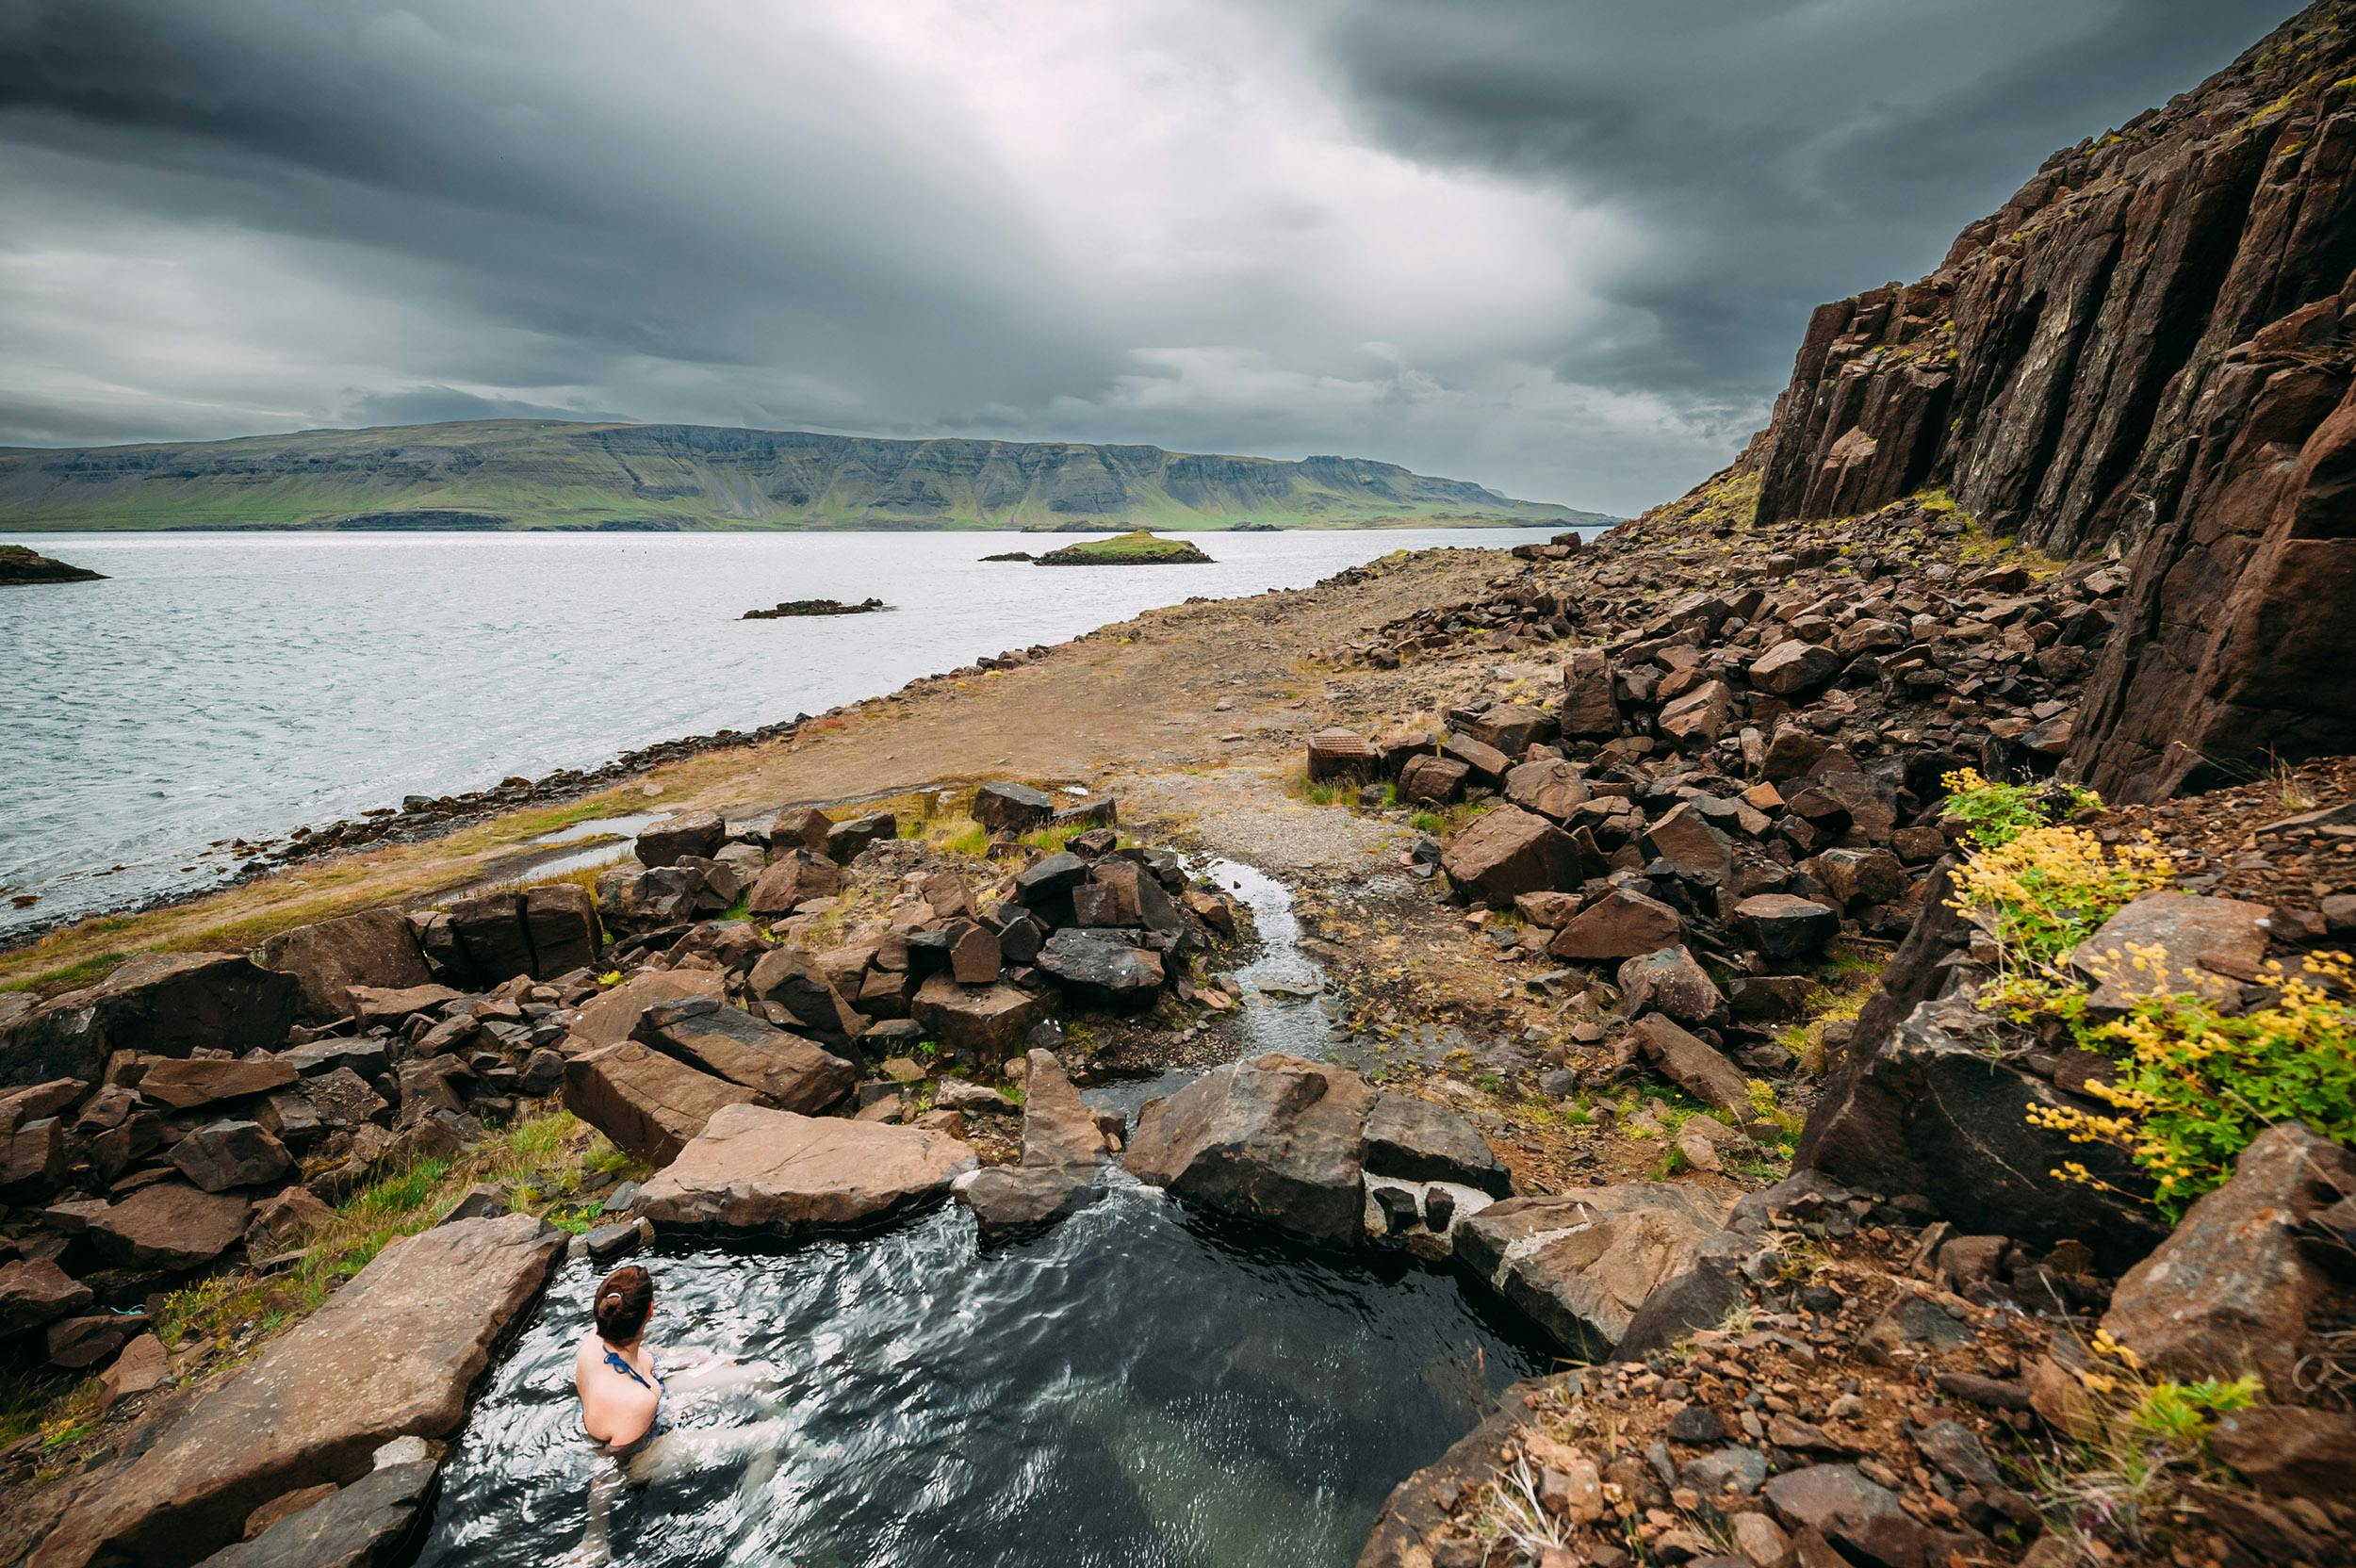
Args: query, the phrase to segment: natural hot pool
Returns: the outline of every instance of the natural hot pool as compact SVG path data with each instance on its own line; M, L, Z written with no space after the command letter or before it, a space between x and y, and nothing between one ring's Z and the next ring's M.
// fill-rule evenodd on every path
M1243 1568L1350 1564L1389 1489L1472 1427L1489 1395L1546 1364L1502 1315L1494 1319L1447 1274L1380 1261L1320 1257L1201 1220L1110 1171L1103 1200L1042 1236L984 1250L964 1212L948 1207L888 1233L768 1254L707 1250L657 1254L656 1345L711 1349L762 1370L789 1435L773 1477L746 1496L741 1459L622 1494L611 1513L613 1560L636 1565L796 1562L808 1568ZM570 1367L597 1269L580 1262L561 1271L537 1318L485 1386L450 1457L424 1564L548 1564L581 1539L597 1460L580 1431ZM758 1418L749 1399L673 1401L690 1433L739 1429Z

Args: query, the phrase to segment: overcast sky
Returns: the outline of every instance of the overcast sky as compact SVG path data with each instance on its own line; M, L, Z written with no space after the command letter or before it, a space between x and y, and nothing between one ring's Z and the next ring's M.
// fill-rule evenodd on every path
M1367 455L1539 498L1627 513L1673 495L1726 461L1767 414L1813 303L1935 267L1957 229L2001 204L2048 154L2190 87L2298 8L2283 0L842 0L835 4L587 0L0 0L0 444L74 445L508 415L691 421L863 433L1130 441L1216 452Z

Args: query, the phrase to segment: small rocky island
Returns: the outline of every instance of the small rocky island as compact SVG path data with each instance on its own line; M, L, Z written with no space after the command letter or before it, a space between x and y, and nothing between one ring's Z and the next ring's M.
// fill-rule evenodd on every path
M1030 564L1036 558L1029 552L1023 549L995 553L979 558L982 563L1022 562Z
M1081 542L1040 554L1034 564L1039 565L1079 565L1170 564L1188 563L1211 564L1213 559L1189 541L1162 538L1143 529L1113 537Z
M104 580L104 575L44 556L27 547L18 546L0 546L0 586L25 584Z
M883 612L891 608L880 599L873 596L854 605L830 598L822 598L781 602L771 608L747 611L741 618L745 620L856 614Z

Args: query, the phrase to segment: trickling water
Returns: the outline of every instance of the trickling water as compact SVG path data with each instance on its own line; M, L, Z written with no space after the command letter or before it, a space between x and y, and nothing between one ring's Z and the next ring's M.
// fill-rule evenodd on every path
M950 1208L891 1233L761 1256L705 1250L658 1258L654 1344L722 1352L773 1382L768 1398L674 1399L682 1437L716 1443L773 1417L782 1429L758 1441L778 1462L722 1458L622 1495L612 1511L613 1560L638 1566L791 1561L808 1568L1342 1568L1353 1560L1388 1490L1469 1429L1490 1394L1544 1363L1444 1276L1395 1264L1309 1256L1202 1222L1115 1174L1104 1200L1040 1237L985 1250L963 1212ZM580 1263L562 1273L540 1316L480 1399L452 1458L423 1563L451 1568L549 1563L581 1538L597 1460L581 1436L570 1372L596 1273Z

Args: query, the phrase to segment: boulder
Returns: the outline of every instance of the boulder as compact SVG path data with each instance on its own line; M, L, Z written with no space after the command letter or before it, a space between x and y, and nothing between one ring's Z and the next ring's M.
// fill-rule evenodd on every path
M1840 931L1840 913L1813 901L1785 893L1761 893L1740 900L1733 908L1734 921L1754 946L1773 963L1783 964L1804 961L1816 956Z
M63 1122L56 1117L33 1119L0 1135L0 1202L37 1199L54 1190L66 1175L72 1164Z
M1402 766L1399 777L1399 792L1411 801L1433 805L1444 805L1460 798L1471 770L1463 761L1429 753L1414 756Z
M1067 899L1089 875L1089 864L1070 851L1060 851L1044 857L1016 874L1014 886L1014 896L1017 903L1035 910L1052 907L1058 900Z
M957 1191L959 1197L972 1210L982 1236L993 1239L1039 1229L1078 1211L1101 1196L1101 1190L1087 1174L1066 1168L1023 1166L994 1166L980 1170Z
M671 866L686 856L708 859L716 856L726 840L726 825L718 815L698 813L667 816L646 825L638 835L634 846L637 861L649 868Z
M815 899L835 896L843 889L839 865L824 855L802 849L787 850L763 871L747 894L746 912L760 918L784 917Z
M364 1028L390 1025L398 1026L417 1014L436 1012L449 1004L462 1000L462 993L447 986L433 983L393 990L381 990L365 987L349 988L356 1021Z
M892 812L875 812L837 823L828 828L823 846L826 855L839 865L847 865L873 843L897 837L897 820Z
M1500 703L1465 717L1458 727L1464 737L1496 749L1508 758L1518 758L1533 743L1551 740L1559 730L1556 718L1536 709L1516 704Z
M2232 1179L2190 1206L2168 1239L2119 1280L2101 1326L2139 1356L2151 1376L2191 1380L2257 1374L2276 1400L2292 1401L2302 1396L2293 1378L2312 1315L2330 1297L2330 1280L2299 1244L2299 1233L2312 1217L2356 1194L2356 1152L2297 1123L2283 1123L2263 1133L2240 1154Z
M117 1201L92 1208L83 1216L88 1239L106 1262L121 1267L185 1271L208 1264L243 1239L252 1207L246 1198L234 1193L211 1193L181 1182L161 1182L140 1188Z
M1409 1095L1379 1091L1364 1126L1366 1172L1415 1181L1437 1181L1464 1184L1500 1198L1511 1194L1511 1176L1478 1131L1464 1118L1426 1101Z
M172 1150L171 1160L192 1184L209 1194L275 1183L294 1170L294 1161L277 1138L252 1120L221 1120L197 1129L185 1135Z
M0 1338L9 1337L78 1312L95 1301L93 1290L68 1275L49 1259L17 1259L0 1265Z
M299 1077L294 1068L275 1059L191 1058L155 1062L140 1078L137 1091L145 1098L178 1111L269 1092L295 1083Z
M1464 763L1473 776L1487 785L1500 785L1512 764L1512 759L1497 748L1465 735L1450 732L1441 741L1441 755Z
M154 1333L141 1333L133 1337L101 1378L101 1410L109 1410L122 1399L143 1394L162 1385L171 1377L168 1358L159 1339Z
M1137 944L1138 932L1070 927L1053 933L1038 956L1037 966L1068 992L1080 1000L1116 1006L1146 1005L1157 997L1166 976L1160 955Z
M1365 777L1380 771L1381 754L1375 745L1364 736L1349 729L1330 728L1314 732L1307 741L1307 776L1313 781L1340 777Z
M1720 1236L1733 1210L1736 1194L1678 1184L1646 1182L1572 1189L1560 1194L1506 1199L1458 1222L1456 1260L1574 1354L1599 1356L1627 1340L1649 1303L1702 1272L1708 1248ZM1718 1304L1704 1320L1713 1324L1730 1299Z
M597 882L596 907L606 928L619 936L679 925L693 920L707 891L706 878L700 867L679 865L654 869L621 867L601 874Z
M910 1014L945 1050L969 1054L986 1066L995 1066L1020 1051L1030 1028L1048 1016L1048 1001L1003 982L984 987L961 986L946 972L928 978L910 1001Z
M715 970L675 970L646 972L587 1001L579 1009L569 1031L568 1049L578 1051L616 1044L634 1037L646 1011L659 1004L688 997L709 997L718 1001L725 998L724 977Z
M1560 823L1566 820L1575 808L1594 796L1579 767L1557 757L1521 762L1509 772L1505 780L1505 797L1514 805Z
M2209 1436L2212 1452L2261 1492L2318 1501L2346 1501L2349 1477L2356 1476L2356 1413L2292 1405L2260 1405L2220 1416Z
M1775 1513L1788 1528L1814 1532L1848 1561L1886 1565L1890 1568L1928 1568L1978 1556L1973 1547L1987 1544L1974 1536L1938 1530L1918 1521L1902 1505L1899 1495L1866 1477L1857 1467L1847 1464L1824 1464L1785 1471L1766 1481L1761 1494Z
M1565 923L1547 945L1548 955L1561 958L1592 961L1622 959L1652 952L1677 941L1683 933L1683 919L1674 907L1626 888L1613 888Z
M1748 666L1747 677L1753 687L1780 696L1795 696L1810 693L1831 681L1843 666L1842 657L1830 648L1795 638L1787 638L1770 648Z
M1458 890L1497 908L1511 908L1516 894L1576 886L1581 874L1579 851L1569 836L1548 820L1511 805L1484 813L1456 836L1443 854L1442 868Z
M431 978L412 923L401 910L386 906L288 930L266 939L251 956L260 967L292 975L298 987L298 1017L304 1022L322 1023L352 1015L348 989L354 985L395 989L427 983Z
M1892 903L1902 898L1911 886L1912 877L1899 858L1889 849L1836 848L1800 862L1797 868L1824 885L1843 908L1854 908L1861 905Z
M2242 983L2259 978L2266 956L2271 912L2267 905L2233 899L2160 890L2141 893L2114 914L2073 952L2070 964L2093 990L2087 1005L2098 1014L2118 1014L2144 997L2191 992L2238 1006ZM2138 959L2151 960L2153 968L2138 969Z
M944 1134L838 1118L813 1118L750 1105L733 1105L718 1110L701 1135L642 1188L639 1213L661 1229L794 1237L811 1233L861 1227L892 1219L945 1196L953 1180L978 1164L971 1147Z
M1732 715L1733 691L1724 680L1710 680L1663 706L1656 724L1661 733L1680 742L1716 743Z
M1746 1119L1752 1115L1745 1075L1716 1049L1693 1035L1661 1013L1650 1013L1637 1020L1629 1031L1646 1061L1684 1090L1710 1106Z
M40 1568L83 1568L112 1562L188 1562L236 1542L254 1510L289 1492L330 1482L348 1485L368 1476L375 1450L395 1437L450 1438L464 1419L468 1394L487 1368L494 1348L541 1293L563 1252L564 1233L532 1217L513 1215L444 1226L389 1243L359 1275L230 1379L199 1396L74 1503L29 1560Z
M1055 812L1054 799L1044 792L1029 786L1009 782L991 782L976 788L969 813L976 823L992 832L1019 836L1045 825Z
M753 997L777 1008L822 1043L839 1049L847 1047L864 1033L868 1021L850 1007L808 950L790 945L765 953L751 970L747 984Z
M1374 1093L1356 1074L1334 1066L1271 1053L1214 1070L1169 1097L1150 1102L1141 1111L1122 1164L1137 1179L1229 1217L1253 1220L1317 1241L1346 1245L1360 1233L1364 1202L1361 1189L1366 1121Z
M712 1117L726 1106L754 1103L758 1092L688 1066L633 1040L591 1051L568 1059L564 1072L564 1102L566 1108L597 1128L625 1152L656 1165L666 1164L701 1133Z
M1685 946L1680 944L1624 961L1616 973L1626 1011L1633 1016L1650 1010L1689 1025L1701 1026L1725 1014L1726 1001L1716 985Z
M781 808L772 819L767 846L773 850L783 850L796 847L814 850L822 849L826 836L833 826L832 820L816 806Z
M1002 946L998 935L979 922L968 920L957 923L950 946L950 973L961 985L988 985L1000 979L1004 964Z
M532 976L551 980L577 971L595 968L600 950L600 937L594 901L587 890L568 881L527 889L521 911L526 936L533 955Z
M260 968L240 955L212 953L148 954L124 961L93 987L61 995L33 1009L0 1033L0 1089L66 1078L94 1081L113 1050L129 1049L160 1056L184 1057L197 1050L223 1050L235 1054L282 1045L294 1020L300 988L294 977Z
M205 1560L198 1568L376 1568L401 1560L402 1551L422 1531L423 1512L434 1493L438 1463L430 1458L379 1467L346 1487L330 1488L325 1496L278 1519L250 1540L227 1547Z
M483 894L452 904L428 927L427 952L448 971L453 982L485 989L520 975L548 980L594 963L597 950L597 909L586 890L572 883L558 883L523 891L507 890ZM600 896L607 883L600 878Z
M1731 876L1734 866L1733 841L1706 819L1690 802L1681 802L1646 827L1642 840L1645 853L1655 860L1665 862L1683 877L1715 886Z
M812 1042L708 996L658 1004L642 1018L637 1038L665 1054L758 1094L777 1107L813 1115L833 1105L850 1092L859 1074L856 1064L823 1050Z
M1021 1163L1035 1168L1073 1168L1091 1170L1109 1152L1106 1140L1094 1113L1082 1099L1055 1054L1040 1048L1027 1053Z
M1619 734L1620 721L1614 688L1616 674L1605 650L1599 647L1579 647L1569 651L1562 668L1564 690L1560 714L1560 731L1565 739L1609 740Z

